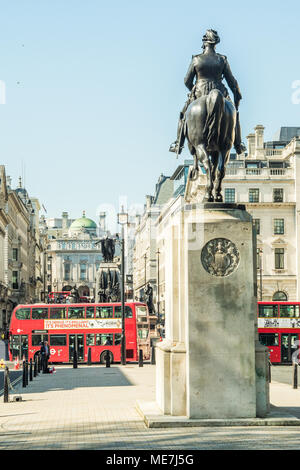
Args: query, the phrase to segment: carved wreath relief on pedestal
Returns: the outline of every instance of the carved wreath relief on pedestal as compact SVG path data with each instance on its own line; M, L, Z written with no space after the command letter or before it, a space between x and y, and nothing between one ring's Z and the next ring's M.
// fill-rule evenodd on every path
M238 250L235 244L227 239L219 238L210 241L206 244L202 250L201 257L201 261L204 268L208 273L214 276L219 277L224 277L228 276L234 272L237 268L239 264L240 260L240 255Z

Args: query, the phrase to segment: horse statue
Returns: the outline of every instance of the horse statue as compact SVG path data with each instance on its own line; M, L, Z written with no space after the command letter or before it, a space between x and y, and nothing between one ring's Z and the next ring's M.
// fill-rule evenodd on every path
M222 94L219 90L212 90L208 96L201 97L194 101L188 108L186 114L186 127L185 131L190 152L193 156L194 160L194 164L189 176L192 180L198 176L199 168L199 162L201 162L205 170L207 177L207 181L206 190L204 198L204 202L223 202L223 197L221 192L222 181L225 175L225 168L230 156L230 152L234 141L236 121L236 111L232 103L224 98Z
M220 41L218 34L215 30L208 30L203 37L203 53L193 57L185 79L185 84L190 91L187 101L181 113L177 133L177 139L171 146L169 150L180 154L182 150L185 138L187 138L189 150L195 160L189 176L192 179L196 179L199 171L199 161L202 165L207 175L207 183L204 201L209 202L222 202L223 198L221 193L222 181L225 175L226 165L229 159L233 144L238 155L242 153L247 149L241 140L241 132L238 109L242 96L237 82L233 76L226 56L215 53L215 47ZM234 105L227 90L221 81L225 78L234 96Z

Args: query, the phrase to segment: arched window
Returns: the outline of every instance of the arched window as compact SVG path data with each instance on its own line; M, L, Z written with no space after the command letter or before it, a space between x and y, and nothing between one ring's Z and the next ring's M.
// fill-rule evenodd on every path
M286 293L282 291L277 291L273 296L273 301L281 301L283 302L288 300Z

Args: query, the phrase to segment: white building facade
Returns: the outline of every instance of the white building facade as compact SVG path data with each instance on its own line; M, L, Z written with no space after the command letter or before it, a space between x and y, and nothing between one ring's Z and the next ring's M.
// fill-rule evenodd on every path
M39 237L39 213L40 207L38 199L29 197L26 189L22 187L21 177L17 189L11 189L11 179L5 173L5 167L0 164L0 329L6 332L9 325L11 314L15 306L22 303L40 302L43 289L43 277L41 263L43 258L44 246Z
M257 258L258 278L258 299L265 301L279 300L286 301L300 301L300 264L299 260L300 246L299 222L300 200L300 138L295 137L289 142L281 140L264 143L264 127L260 125L255 128L255 133L248 135L248 153L236 160L231 160L228 165L223 185L224 201L230 203L239 203L246 204L247 211L252 215L257 231L257 244L258 254Z
M68 213L64 212L61 218L45 220L43 224L47 226L48 239L47 254L47 286L48 292L53 292L70 291L73 287L77 288L80 296L85 297L95 298L95 287L96 274L100 264L103 259L101 251L101 246L99 242L106 234L94 221L86 217L84 212L82 217L76 220L68 218Z

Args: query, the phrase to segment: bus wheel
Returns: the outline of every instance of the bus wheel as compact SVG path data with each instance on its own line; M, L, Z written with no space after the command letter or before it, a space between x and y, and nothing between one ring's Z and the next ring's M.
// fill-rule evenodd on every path
M103 351L102 352L100 355L100 362L101 364L105 364L106 362L106 353L108 352L110 357L110 362L112 365L113 361L113 355L111 351Z

